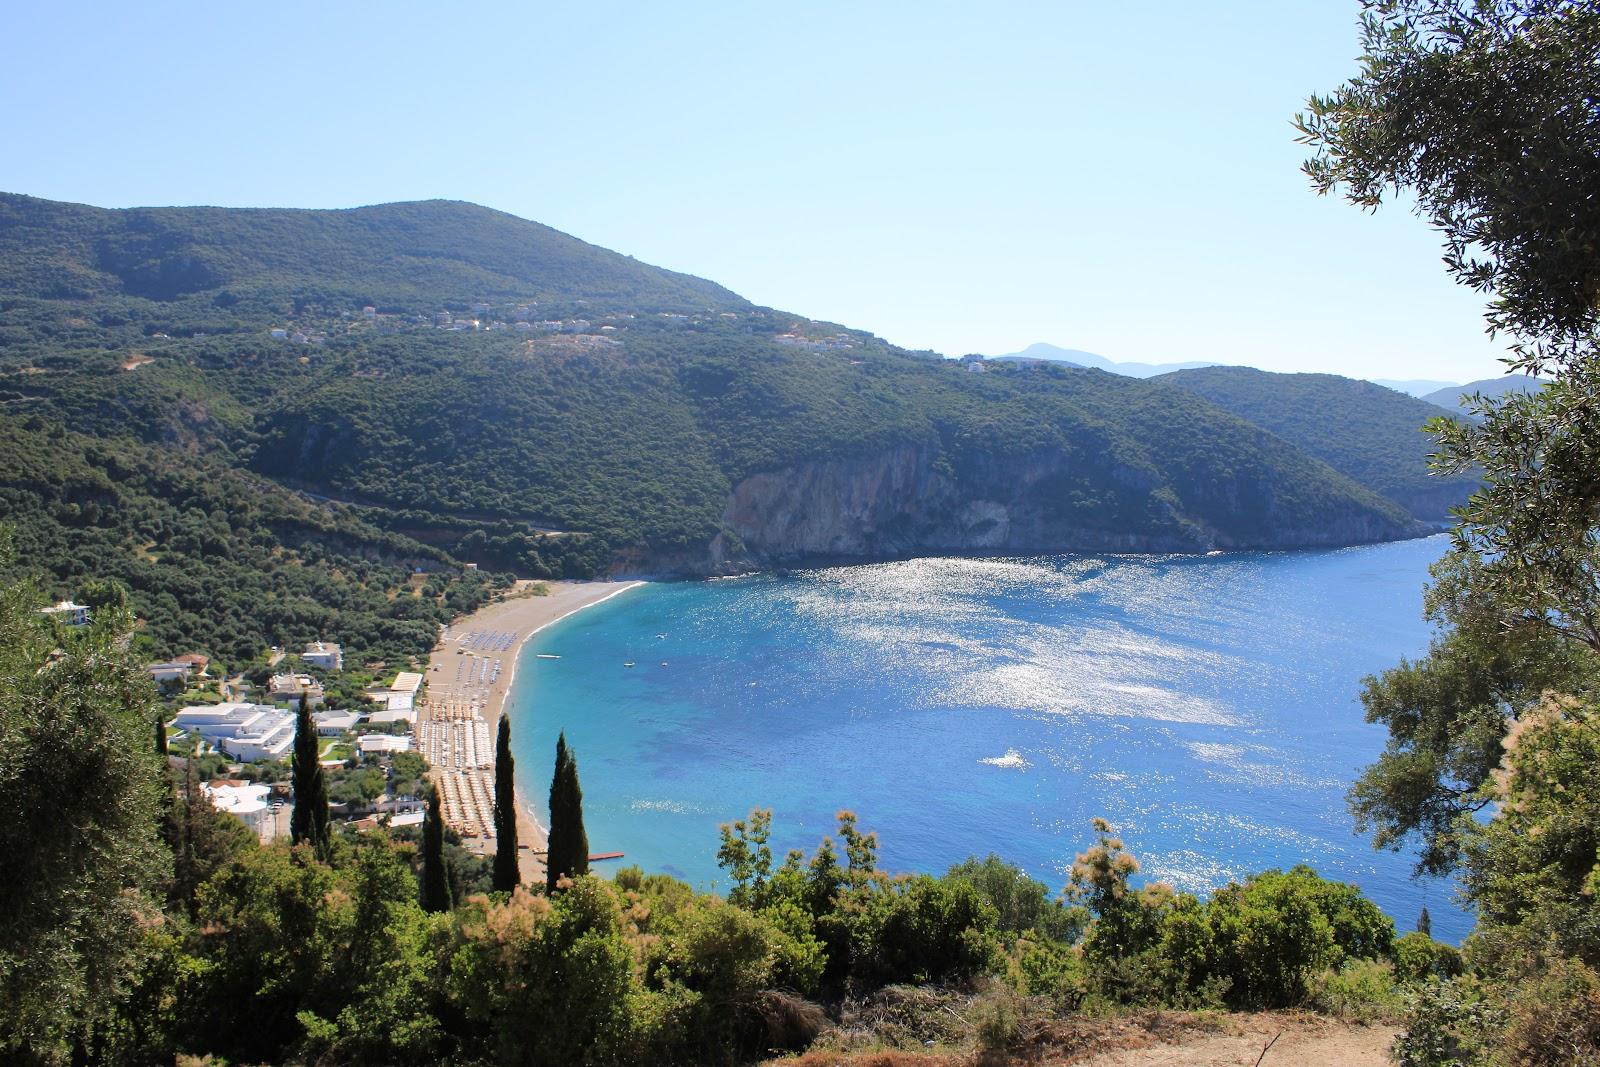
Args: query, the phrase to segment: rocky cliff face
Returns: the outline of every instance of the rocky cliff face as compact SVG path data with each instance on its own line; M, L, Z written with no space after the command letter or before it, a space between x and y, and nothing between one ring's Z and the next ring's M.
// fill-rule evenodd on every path
M684 557L654 562L678 573L727 573L770 565L894 558L928 553L1167 552L1336 546L1417 536L1426 529L1375 506L1314 517L1275 513L1271 487L1255 484L1247 471L1221 498L1186 503L1149 471L1127 466L1096 472L1099 484L1111 484L1121 500L1138 502L1137 514L1107 512L1103 502L1076 507L1071 494L1084 475L1062 451L985 456L978 464L957 473L934 444L896 447L853 457L818 460L745 477L730 493L722 519L723 531L703 558ZM1264 517L1252 522L1231 522L1249 500Z

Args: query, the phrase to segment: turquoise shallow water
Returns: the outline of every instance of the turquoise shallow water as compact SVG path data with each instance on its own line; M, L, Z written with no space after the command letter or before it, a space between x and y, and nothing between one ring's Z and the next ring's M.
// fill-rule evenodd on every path
M1364 723L1357 697L1361 677L1425 650L1430 632L1419 616L1426 569L1446 548L1439 538L1332 551L1193 557L930 559L708 582L652 584L591 608L537 636L523 651L511 704L519 786L543 809L557 730L564 728L579 760L591 847L710 888L717 883L717 826L758 806L774 809L774 848L813 847L842 807L879 832L885 869L938 871L971 854L997 853L1060 887L1097 814L1112 820L1151 876L1199 893L1259 869L1307 861L1324 874L1359 883L1407 930L1426 903L1437 935L1459 939L1470 920L1452 906L1447 883L1411 881L1409 856L1375 852L1353 831L1343 798L1351 779L1382 750L1384 731Z

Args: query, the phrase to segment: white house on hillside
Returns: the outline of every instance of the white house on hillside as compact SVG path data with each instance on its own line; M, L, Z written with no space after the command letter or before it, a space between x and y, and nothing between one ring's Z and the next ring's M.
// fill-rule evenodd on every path
M270 840L274 828L269 802L270 786L251 783L204 783L203 788L217 809L228 812L239 818L256 833L263 842Z
M326 669L337 670L342 670L342 652L340 644L318 641L307 644L302 655L302 660L308 664Z
M180 710L169 725L186 732L195 732L233 758L245 762L284 758L292 745L295 735L295 714L283 709L266 705L231 702L208 706L191 706Z
M68 625L75 626L80 626L88 624L90 620L90 608L85 605L81 605L69 600L63 600L50 607L40 609L40 613L58 619Z

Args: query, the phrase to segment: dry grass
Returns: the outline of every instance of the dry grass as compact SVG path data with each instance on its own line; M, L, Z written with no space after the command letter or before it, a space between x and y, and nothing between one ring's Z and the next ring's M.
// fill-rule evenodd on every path
M1205 1013L1141 1010L1099 1015L1061 1014L1045 1001L1020 997L996 982L973 990L943 990L925 987L893 987L841 1004L837 1018L802 1055L768 1061L768 1067L997 1067L1002 1064L1029 1067L1066 1067L1077 1064L1178 1064L1228 1062L1247 1051L1249 1062L1275 1033L1286 1032L1284 1063L1311 1062L1296 1057L1303 1052L1318 1056L1320 1067L1368 1063L1366 1045L1385 1047L1393 1032L1388 1028L1368 1027L1304 1013Z

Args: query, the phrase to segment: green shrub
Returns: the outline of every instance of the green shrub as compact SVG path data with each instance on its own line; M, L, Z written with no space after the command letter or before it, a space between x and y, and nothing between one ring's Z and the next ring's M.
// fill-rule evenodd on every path
M864 892L850 901L854 908L849 917L853 978L872 984L903 982L938 982L969 977L988 969L996 958L995 912L970 883L921 875L897 880L885 888Z
M1429 978L1450 979L1462 974L1463 966L1460 952L1452 946L1434 940L1427 934L1415 931L1396 939L1394 947L1395 975L1401 983L1414 984Z
M1493 1036L1503 1026L1503 1013L1490 1003L1475 980L1465 977L1447 981L1431 978L1414 988L1406 998L1405 1028L1393 1046L1393 1055L1401 1067L1477 1067L1485 1062Z
M1084 971L1081 959L1077 951L1065 944L1049 941L1024 941L1021 946L1016 966L1017 987L1026 996L1046 998L1060 1008L1069 1010L1077 1008L1083 1001L1086 991Z
M1389 963L1372 960L1354 960L1337 969L1328 968L1312 979L1309 1004L1318 1011L1342 1019L1362 1023L1394 1020L1400 1017L1404 1009L1404 1001L1397 987L1394 971Z

